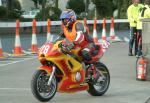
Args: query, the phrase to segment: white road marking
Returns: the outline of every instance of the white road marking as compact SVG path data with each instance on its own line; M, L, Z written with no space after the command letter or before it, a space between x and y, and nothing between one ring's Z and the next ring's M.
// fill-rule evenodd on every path
M0 90L7 90L20 91L30 91L32 89L26 88L0 88Z
M25 61L37 58L38 57L31 57L33 58L29 58L21 60L10 62L11 63L1 64L0 67L1 67L9 65L14 64ZM1 71L1 70L0 69L0 71Z

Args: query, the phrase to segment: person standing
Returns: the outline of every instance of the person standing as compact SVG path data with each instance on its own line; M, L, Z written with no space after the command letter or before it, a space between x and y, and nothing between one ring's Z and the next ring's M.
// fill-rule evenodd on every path
M139 10L143 7L142 4L139 3L139 0L132 0L132 2L133 4L129 6L127 10L128 20L130 24L130 36L129 47L129 51L128 55L131 56L133 56L132 50L133 48L134 43L135 45L134 55L137 55L138 50L137 37L137 27L136 29L137 25L137 21L139 12Z
M147 8L145 11L144 16L144 18L150 18L150 0L145 0L145 4Z
M138 52L137 57L140 57L142 54L142 21L141 20L145 18L150 18L150 8L149 10L150 4L150 0L145 0L144 5L141 9L140 9L138 18L137 23L137 34L138 48Z
M145 5L143 5L143 6L139 11L139 15L137 21L137 38L138 48L137 57L140 57L142 54L142 19L144 19L144 13L146 9Z

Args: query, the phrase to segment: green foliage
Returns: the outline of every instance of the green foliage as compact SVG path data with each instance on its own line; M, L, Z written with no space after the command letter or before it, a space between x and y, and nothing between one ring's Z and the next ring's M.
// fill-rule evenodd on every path
M51 20L59 20L61 14L61 10L60 9L56 7L52 7L52 11L54 12L50 17Z
M2 6L0 6L0 18L5 18L7 13L7 8Z
M39 20L43 20L43 17L45 21L46 20L49 18L52 20L59 20L59 17L61 13L61 10L55 7L46 7L46 8L42 10L36 15L36 19ZM43 11L45 14L46 15L43 15Z
M15 19L20 18L22 11L21 10L21 6L19 1L17 0L8 0L7 3L7 7L5 7L1 6L0 9L0 18L3 19Z
M46 5L46 1L48 0L30 0L34 2L35 8L38 8L38 4L42 6L42 8L46 8L44 6Z
M112 0L93 0L94 4L95 3L98 14L100 17L108 17L112 16L114 8L114 4L113 4Z
M97 10L97 12L100 17L104 17L109 18L111 17L115 9L118 9L118 17L116 18L125 18L128 16L126 15L127 9L132 2L132 0L93 0L93 3L95 3ZM144 1L142 0L141 0L142 2Z
M85 5L84 0L69 0L67 4L67 8L70 9L74 10L76 13L77 14L79 14L85 11Z
M34 2L35 8L37 8L38 4L42 6L42 10L41 11L38 15L39 17L36 18L38 19L45 20L47 18L48 14L46 14L48 9L50 8L47 8L49 7L45 8L46 6L46 1L48 0L31 0Z
M34 5L37 10L38 6L38 0L30 0L34 2Z
M17 0L12 0L12 4L11 9L8 10L8 17L13 19L20 18L22 11L21 10L21 6L19 1Z
M40 11L36 16L35 18L38 20L43 20L44 17L45 20L50 17L49 12L51 8L50 7L46 7L48 8L45 8L41 10ZM43 15L43 13L45 14L47 15Z
M113 0L114 3L116 7L117 10L118 8L118 18L127 18L126 11L127 13L127 8L128 8L132 1L133 0Z

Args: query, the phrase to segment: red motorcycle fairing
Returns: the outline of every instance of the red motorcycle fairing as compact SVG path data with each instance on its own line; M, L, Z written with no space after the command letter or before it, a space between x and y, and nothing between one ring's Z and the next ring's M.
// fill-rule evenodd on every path
M38 55L39 53L39 57L41 57L41 55L48 56L48 57L51 56L57 56L61 55L61 51L60 53L57 49L54 49L54 44L52 43L45 43L40 49ZM56 46L56 48L57 48L57 47Z
M46 71L48 75L50 75L52 71L52 67L48 66L41 66L37 69Z
M78 71L81 75L81 77L80 81L76 81L75 76L77 72L72 70L69 68L68 67L66 63L64 62L66 61L60 60L61 61L57 61L60 65L61 66L65 68L62 68L64 72L63 75L64 73L64 75L61 81L58 86L58 90L59 92L63 92L72 93L81 91L86 90L90 89L89 88L88 84L81 85L81 83L83 83L85 79L85 72L83 68L81 67L82 68Z

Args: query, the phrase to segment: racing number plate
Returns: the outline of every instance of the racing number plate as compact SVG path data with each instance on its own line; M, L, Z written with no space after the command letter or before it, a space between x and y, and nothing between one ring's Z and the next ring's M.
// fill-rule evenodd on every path
M40 54L44 54L44 55L48 54L48 52L50 49L50 44L45 44L40 48L39 52Z

